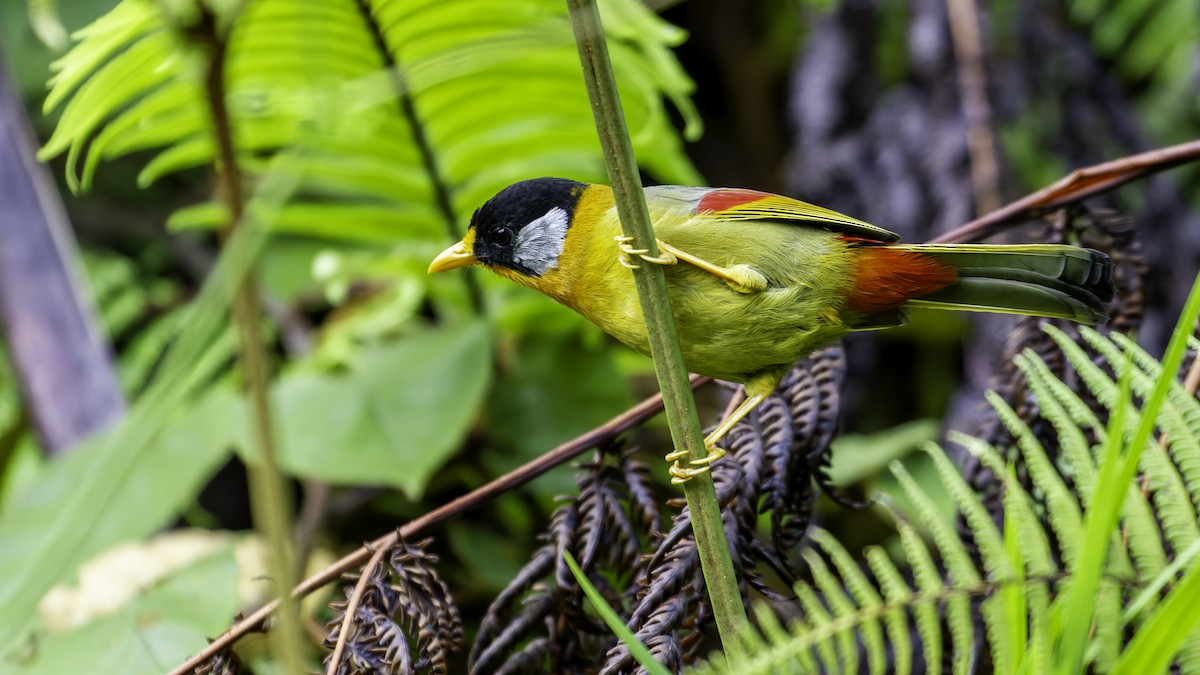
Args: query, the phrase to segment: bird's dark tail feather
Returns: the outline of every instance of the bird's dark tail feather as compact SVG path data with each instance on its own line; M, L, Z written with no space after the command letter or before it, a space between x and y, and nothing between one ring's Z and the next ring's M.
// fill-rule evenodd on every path
M957 281L942 289L908 301L907 306L956 310L994 312L1060 318L1087 324L1103 323L1107 317L1106 305L1113 299L1112 263L1108 256L1095 250L1055 244L997 245L978 244L968 245L917 244L895 247L931 256L953 266L958 276Z

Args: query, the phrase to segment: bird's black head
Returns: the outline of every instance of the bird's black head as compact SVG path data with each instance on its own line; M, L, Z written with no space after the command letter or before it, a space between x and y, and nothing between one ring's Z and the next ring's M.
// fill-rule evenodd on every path
M587 185L576 181L558 178L537 178L516 183L499 192L475 212L469 226L474 235L472 251L478 261L487 265L507 268L528 276L537 277L556 267L576 205Z

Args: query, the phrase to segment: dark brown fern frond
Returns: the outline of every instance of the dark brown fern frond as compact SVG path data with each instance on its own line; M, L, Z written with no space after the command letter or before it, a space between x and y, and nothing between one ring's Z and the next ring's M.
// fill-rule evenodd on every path
M470 666L473 673L512 672L579 672L624 673L638 670L629 653L595 617L583 610L583 598L561 555L570 550L612 607L620 611L637 638L668 666L678 669L695 658L703 644L710 615L688 508L651 475L652 469L625 452L606 462L603 455L580 467L578 497L565 500L552 517L545 544L490 606L472 650ZM798 575L793 562L809 525L814 497L837 425L845 357L839 345L799 362L777 391L727 436L727 456L713 465L711 472L722 512L723 525L744 599L754 595L780 600ZM663 507L678 509L667 526ZM771 526L760 531L760 523L767 512Z
M811 521L816 492L812 487L825 462L838 427L842 386L846 371L845 353L841 345L836 344L814 354L798 364L783 381L780 388L781 398L787 402L792 424L792 446L782 472L772 478L772 486L778 486L772 494L773 501L769 503L772 521L772 539L776 555L785 565L789 555L801 542Z
M680 535L664 542L652 560L660 561L650 567L650 579L637 595L635 606L626 623L635 631L635 636L644 644L655 644L658 651L683 660L684 651L678 631L682 630L688 617L694 615L705 601L702 579L699 566L699 555L690 532L690 519L681 513L675 517L675 529ZM631 654L623 644L617 643L606 653L602 675L614 675L627 672L634 666ZM712 468L715 473L723 460Z
M438 675L447 673L447 656L461 647L463 631L460 615L446 585L432 567L438 558L425 550L431 540L427 539L412 545L400 540L372 569L362 571L368 576L364 590L354 611L342 656L334 672L341 674L368 672L408 674L423 671ZM329 631L324 645L332 649L336 645L354 585L344 588L347 600L330 604L336 615L326 626ZM347 581L359 581L354 576L348 576Z
M623 453L619 460L619 465L624 483L628 492L628 498L633 515L642 526L645 534L661 532L663 515L662 500L656 493L655 484L648 465L634 457L632 453Z
M551 640L547 637L539 637L528 643L522 650L506 660L498 669L494 671L495 675L522 675L532 673L542 673L546 672L544 664L551 652Z
M541 637L525 642L539 627L555 623L552 613L557 607L557 603L546 588L539 584L531 589L532 593L522 600L522 610L512 615L510 621L499 623L497 631L485 638L481 635L474 644L469 661L469 673L482 673L505 670L511 661L527 661L533 658L533 654L523 654L525 649L549 656L552 646L549 637ZM493 604L485 621L491 618ZM524 643L524 650L516 649Z
M239 675L244 672L244 667L240 659L234 651L232 649L219 652L210 659L199 666L193 671L195 675Z
M550 528L544 536L547 541L489 608L472 649L469 669L474 673L513 672L581 672L598 668L600 658L614 637L599 619L584 610L583 595L562 554L569 550L611 606L621 606L622 592L597 570L608 570L629 576L642 552L636 521L658 518L644 467L626 457L618 458L614 467L600 452L592 461L580 467L578 497L565 500L552 516ZM635 476L637 488L627 489L626 476Z

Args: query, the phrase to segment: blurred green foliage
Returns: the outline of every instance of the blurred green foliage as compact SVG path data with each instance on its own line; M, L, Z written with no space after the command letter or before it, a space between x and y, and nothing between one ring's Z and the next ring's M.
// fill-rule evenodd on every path
M432 477L459 451L471 430L486 440L487 473L465 466L438 479L478 484L501 465L517 464L627 408L632 399L626 377L614 377L613 345L582 319L523 289L475 277L483 304L475 305L462 275L430 280L424 266L464 226L472 208L513 180L545 174L602 181L603 169L564 5L542 3L376 1L359 8L354 2L258 0L238 13L233 3L192 4L126 0L73 36L77 44L56 62L45 111L61 115L41 154L48 159L64 153L67 187L86 191L102 175L103 162L144 161L136 184L161 188L178 173L191 196L215 158L204 77L210 46L192 39L205 29L204 13L213 10L218 40L226 41L226 91L240 164L255 188L247 212L273 233L258 262L270 300L281 307L269 326L279 345L273 400L283 465L290 475L341 485L391 485L418 504ZM236 450L246 462L246 420L229 332L211 321L223 314L223 287L239 279L238 263L215 269L199 302L173 274L144 274L137 260L107 253L87 255L88 278L106 330L119 346L123 387L137 401L131 420L54 463L7 473L0 533L8 542L0 566L29 602L85 558L118 542L147 536L193 506L201 489ZM664 104L669 99L695 136L700 124L688 98L692 85L669 51L684 35L631 0L611 0L604 9L635 144L649 171L670 182L699 183ZM220 203L203 201L174 212L167 225L176 232L214 227L228 219ZM49 68L48 51L34 45L18 67L30 99ZM65 559L61 538L64 521L86 512L96 523ZM14 612L4 629L8 648L34 627L27 612ZM209 245L202 234L180 234L179 245L204 252ZM79 12L98 14L106 3L64 11L64 23L75 28ZM30 43L28 29L4 34L5 47ZM463 541L475 558L488 546L476 533ZM168 365L181 349L198 360L175 369ZM19 15L5 26L29 26ZM32 445L21 456L37 458Z
M42 641L36 652L19 670L24 673L51 675L65 673L162 673L206 645L203 636L213 634L227 625L229 616L237 609L237 565L231 549L227 547L224 551L205 557L140 591L124 605L75 629L51 635Z

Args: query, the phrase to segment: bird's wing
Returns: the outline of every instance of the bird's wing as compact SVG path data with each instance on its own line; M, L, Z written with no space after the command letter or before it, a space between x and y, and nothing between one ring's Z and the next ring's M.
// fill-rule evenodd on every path
M697 216L725 220L760 220L765 219L817 226L856 237L883 242L893 242L900 239L898 234L825 208L783 196L748 189L730 188L688 188L676 186L659 186L646 189L648 197L688 208Z

